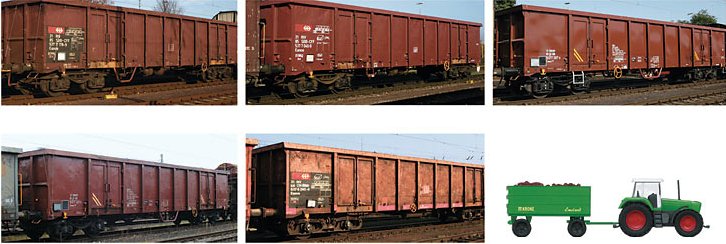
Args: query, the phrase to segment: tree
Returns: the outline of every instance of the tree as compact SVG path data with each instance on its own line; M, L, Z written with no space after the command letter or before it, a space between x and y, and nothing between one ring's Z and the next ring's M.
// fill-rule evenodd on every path
M114 1L112 0L82 0L82 1L96 4L100 4L109 5L114 4Z
M692 17L691 18L690 20L679 20L678 23L682 23L698 25L703 25L705 26L716 23L718 21L716 17L712 15L710 15L706 9L703 9L698 12L694 14L688 14Z
M516 5L516 0L496 0L494 1L495 7L495 11L497 11L505 9L510 8Z
M182 6L180 5L178 0L156 0L157 3L153 10L157 11L172 14L182 14L183 10Z

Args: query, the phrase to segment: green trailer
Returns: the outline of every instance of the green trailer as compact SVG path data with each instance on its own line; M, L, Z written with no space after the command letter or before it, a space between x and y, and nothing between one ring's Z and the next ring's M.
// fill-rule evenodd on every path
M701 203L696 201L680 200L680 186L678 199L660 199L660 184L663 180L634 180L633 196L622 199L620 206L621 212L618 222L593 222L585 219L591 215L591 187L575 185L556 185L550 186L525 184L523 185L507 186L508 195L507 212L510 217L509 223L514 234L519 237L524 237L530 234L532 218L536 216L553 217L569 217L567 230L572 237L579 237L585 234L588 225L611 225L615 228L620 227L625 234L635 237L647 234L652 227L674 226L679 234L686 237L695 236L705 227L700 213Z

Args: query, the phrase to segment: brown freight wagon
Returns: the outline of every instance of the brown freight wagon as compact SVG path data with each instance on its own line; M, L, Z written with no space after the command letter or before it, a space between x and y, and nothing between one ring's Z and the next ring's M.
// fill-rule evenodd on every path
M364 215L372 215L437 216L444 220L452 215L465 220L484 216L484 166L412 157L308 145L284 142L255 149L252 157L254 188L252 209L262 218L258 219L266 226L278 227L286 235L305 236L315 233L355 230L362 227Z
M521 88L536 97L542 97L551 93L556 85L568 88L575 93L586 91L590 84L590 76L599 73L612 77L619 78L628 73L649 80L665 78L676 80L696 80L713 79L726 74L726 29L602 14L533 6L523 5L496 12L497 52L498 66L502 68L502 74L514 88Z
M193 75L204 80L209 80L233 77L237 60L237 27L235 23L121 7L95 4L74 0L17 0L2 2L2 70L4 85L29 93L39 91L48 96L62 95L74 86L85 92L95 92L109 84L130 82L137 76L161 75L173 70L181 75Z
M292 93L298 94L314 92L321 86L325 90L344 89L350 86L352 75L371 78L379 74L386 74L415 68L421 76L438 75L452 77L465 76L478 67L481 61L480 44L480 23L470 22L325 2L306 0L271 0L262 2L260 9L260 25L262 36L260 51L261 63L270 67L282 67L269 81L275 85L286 88Z
M106 224L112 224L119 220L130 222L137 218L156 218L166 222L173 222L178 225L183 220L188 220L194 224L199 224L206 220L213 222L227 217L229 191L228 180L229 172L134 160L46 149L23 153L19 157L19 169L22 179L20 189L22 193L21 210L24 214L21 223L23 230L31 239L36 240L46 232L54 240L68 239L76 229L83 229L86 234L92 236L101 232Z
M254 202L252 190L254 189L253 183L255 182L252 178L254 174L252 170L252 151L260 142L256 139L250 138L246 138L246 147L245 145L246 151L245 159L246 175L246 208L246 229L249 228L250 219L251 215L251 204Z

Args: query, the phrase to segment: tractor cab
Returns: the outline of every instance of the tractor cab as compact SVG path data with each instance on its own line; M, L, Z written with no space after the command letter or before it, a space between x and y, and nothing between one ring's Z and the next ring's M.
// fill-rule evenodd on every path
M634 182L632 198L646 198L653 208L662 208L661 189L661 185L662 179L636 179L632 181Z

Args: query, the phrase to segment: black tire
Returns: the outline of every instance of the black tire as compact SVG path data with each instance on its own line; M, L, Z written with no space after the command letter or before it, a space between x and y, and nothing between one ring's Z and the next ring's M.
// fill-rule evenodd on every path
M633 237L640 237L645 235L652 229L653 225L653 215L651 211L645 206L641 204L630 204L623 208L619 216L619 225L622 231L627 235Z
M586 226L585 222L581 219L571 219L571 220L568 225L568 233L573 237L579 237L583 236L586 232L587 227Z
M698 213L692 210L685 210L678 214L674 222L675 228L678 234L684 237L691 237L695 236L700 233L703 227L703 221L702 216Z
M517 219L512 225L512 230L515 236L520 237L525 237L529 235L531 231L531 226L529 222L525 219Z

